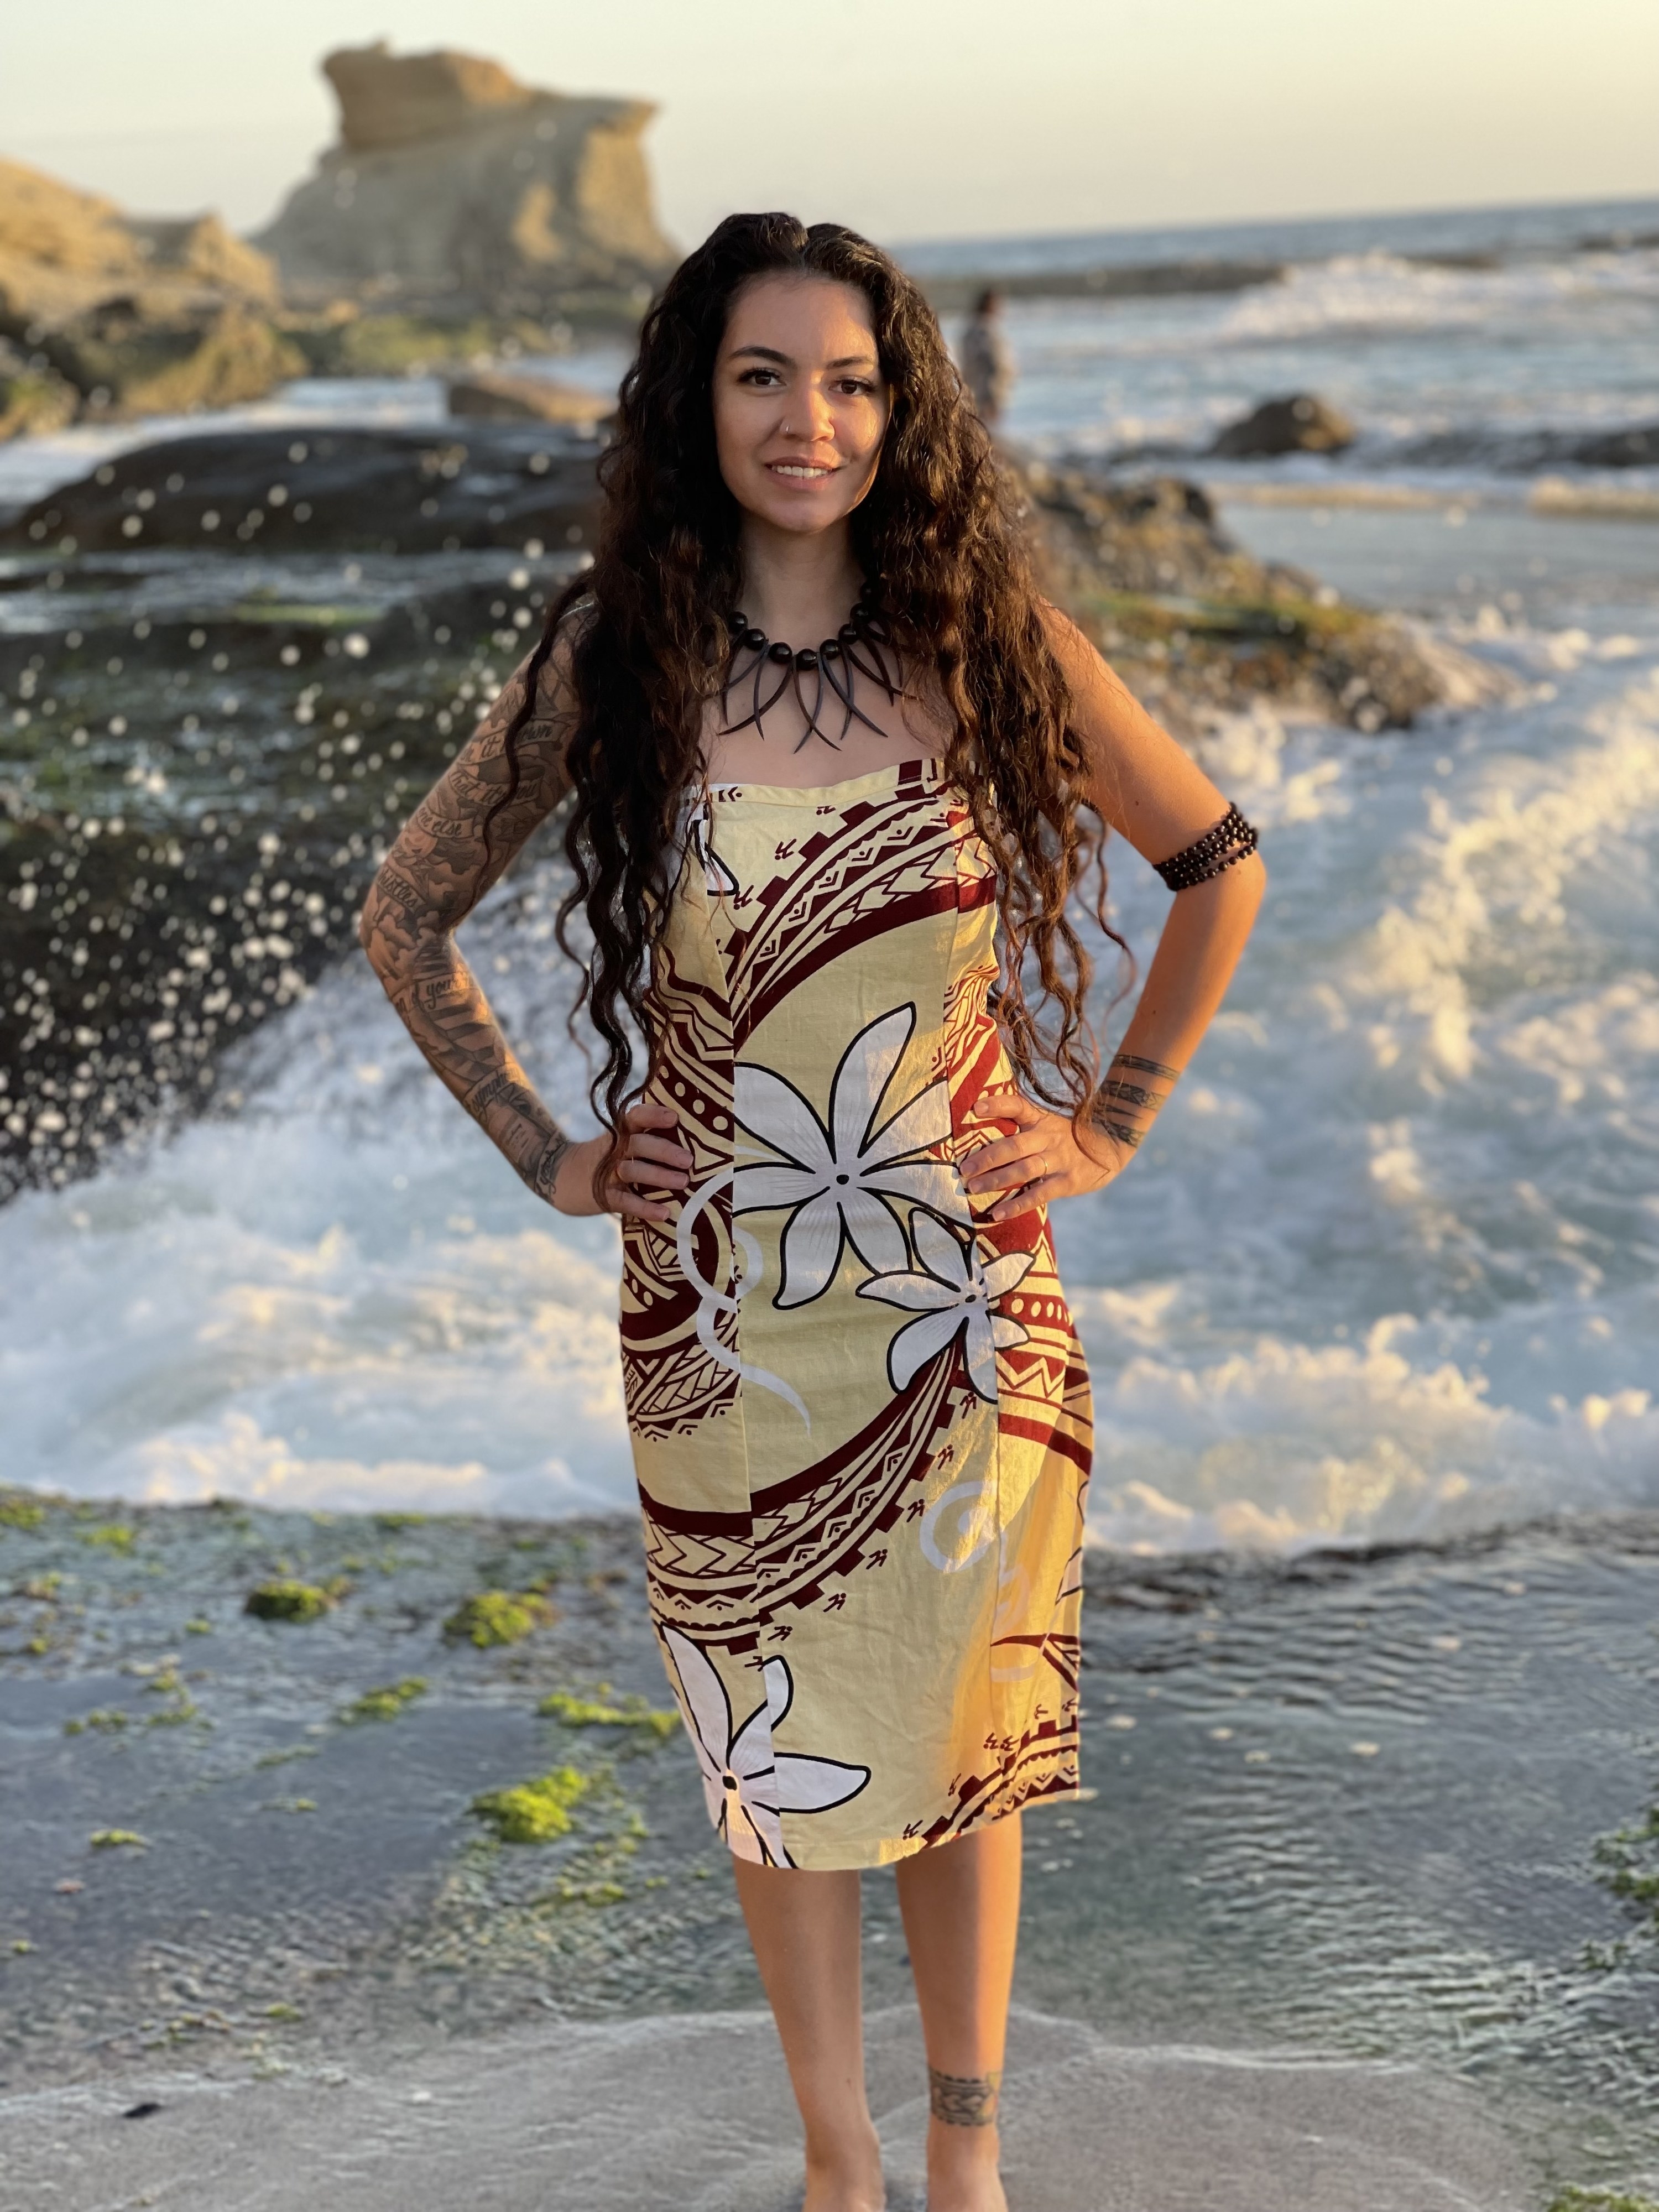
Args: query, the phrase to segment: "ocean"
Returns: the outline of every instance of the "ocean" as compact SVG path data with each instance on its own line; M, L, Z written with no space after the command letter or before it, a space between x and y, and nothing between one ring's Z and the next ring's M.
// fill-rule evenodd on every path
M1007 311L1020 372L1009 433L1041 451L1202 445L1218 425L1275 391L1314 390L1352 414L1360 434L1346 454L1250 464L1188 459L1244 543L1411 617L1507 672L1505 703L1369 738L1258 710L1206 741L1207 764L1261 830L1273 887L1224 1012L1132 1175L1059 1214L1060 1253L1096 1379L1100 1436L1091 1533L1113 1547L1298 1547L1455 1534L1556 1510L1659 1503L1659 996L1654 837L1659 823L1659 469L1585 467L1565 458L1575 437L1659 418L1659 204L1619 208L1158 236L1163 256L1282 256L1285 279L1231 293L1158 299L1018 301ZM20 1194L0 1216L8 1476L84 1495L562 1512L628 1504L630 1479L612 1329L616 1233L542 1212L418 1066L367 971L349 955L240 1049L231 1103L83 1179ZM562 1027L566 981L548 936L557 869L545 860L497 895L467 936L493 996L560 1109L581 1121L582 1066ZM430 416L438 391L420 382L296 388L240 416L264 422ZM151 432L143 426L27 442L0 453L0 492L18 499ZM1145 957L1165 896L1136 855L1116 849L1112 884L1123 927ZM1100 240L1000 246L1006 267L1103 259ZM13 585L0 622L40 623L42 597ZM562 374L615 378L616 353L556 365Z

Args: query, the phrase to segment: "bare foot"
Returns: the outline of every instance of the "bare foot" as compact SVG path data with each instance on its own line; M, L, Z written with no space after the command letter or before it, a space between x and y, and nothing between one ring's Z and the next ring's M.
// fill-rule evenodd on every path
M930 2121L927 2148L927 2212L1008 2212L998 2166L998 2130L994 2125L946 2125L936 2118Z
M816 2159L809 2150L803 2212L884 2212L886 2199L878 2143L872 2132L868 2142L850 2155L842 2150L832 2159Z

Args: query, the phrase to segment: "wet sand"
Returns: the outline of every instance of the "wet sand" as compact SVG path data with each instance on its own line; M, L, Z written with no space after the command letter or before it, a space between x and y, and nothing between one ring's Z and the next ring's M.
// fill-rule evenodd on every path
M541 2025L510 2037L234 2084L146 2069L98 2086L36 2094L0 2106L12 2202L82 2212L137 2203L191 2212L401 2212L408 2205L465 2205L471 2212L788 2212L799 2203L798 2128L769 2022L748 2011L586 2027ZM1179 2046L1112 2045L1079 2023L1022 2011L1015 2021L1006 2094L1005 2167L1012 2212L1513 2212L1538 2200L1516 2153L1464 2092L1399 2067ZM889 2177L890 2212L921 2212L926 2095L914 2017L892 2007L869 2021L870 2076Z

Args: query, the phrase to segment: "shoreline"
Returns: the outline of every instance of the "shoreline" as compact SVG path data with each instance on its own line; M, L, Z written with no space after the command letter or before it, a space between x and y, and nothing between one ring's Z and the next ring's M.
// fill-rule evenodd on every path
M710 2049L704 2014L741 2014L735 2110L763 2106L775 2067L729 1880L665 1691L631 1515L569 1522L54 1503L12 1491L0 1503L0 1750L9 1802L28 1806L0 1874L0 2099L19 2157L58 2147L90 2212L112 2158L155 2157L156 2182L213 2154L213 2112L238 2098L269 2190L313 2125L322 2084L375 2128L423 2086L457 2114L443 2139L477 2166L490 2134L469 2117L507 2067L541 2072L550 2040L574 2057L561 2135L605 2179L610 2129L640 2108L624 2052L656 2039L695 2072ZM1075 2212L1097 2124L1137 2130L1123 2206L1194 2087L1249 2089L1191 2148L1196 2174L1238 2171L1237 2199L1190 2193L1209 2212L1267 2212L1270 2178L1299 2172L1321 2210L1542 2212L1544 2180L1659 2169L1644 2057L1659 1938L1607 1885L1597 1839L1637 1826L1653 1786L1647 1673L1659 1586L1659 1514L1556 1519L1455 1541L1271 1557L1090 1554L1085 1574L1085 1798L1033 1813L1025 1827L1028 1905L1016 2002L1075 2097L1044 2089L1018 2112L1028 2205ZM495 1840L471 1806L547 1769L581 1778L570 1828L535 1847ZM891 1876L865 1883L866 2001L908 2049L908 1977ZM529 1594L531 1616L503 1643L444 1631L483 1590ZM772 2123L743 2149L757 2212L789 2203ZM1437 2115L1392 2185L1376 2161L1407 2106ZM273 1580L319 1593L310 1617L257 1618L246 1598ZM898 2057L887 2065L896 2151L914 2142L916 2112ZM702 2087L663 2104L664 2143L697 2139ZM391 2203L390 2182L340 2170L344 2203ZM173 2117L139 2135L104 2119L149 2099ZM492 2203L534 2176L528 2147Z
M531 2024L474 2045L395 2053L234 2085L149 2069L91 2087L0 2100L11 2172L70 2212L91 2212L119 2191L125 2201L302 2212L324 2200L344 2212L390 2212L416 2201L488 2204L494 2212L538 2212L550 2199L600 2212L787 2212L799 2204L799 2130L769 2018L728 2011L587 2028ZM1109 2042L1078 2022L1015 2009L1005 2088L1002 2161L1012 2212L1141 2212L1148 2203L1210 2212L1279 2212L1289 2203L1334 2212L1528 2212L1544 2196L1526 2161L1469 2094L1407 2069L1304 2052ZM866 2062L893 2212L921 2212L926 2101L918 2023L911 2008L894 2006L866 2016Z

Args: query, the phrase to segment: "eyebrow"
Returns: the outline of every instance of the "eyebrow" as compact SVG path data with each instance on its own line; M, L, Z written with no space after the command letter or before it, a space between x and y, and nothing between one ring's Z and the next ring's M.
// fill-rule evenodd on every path
M750 344L732 349L731 358L756 358L788 367L797 366L793 358L779 350L759 344ZM840 357L825 364L830 369L876 366L876 356L865 353Z

